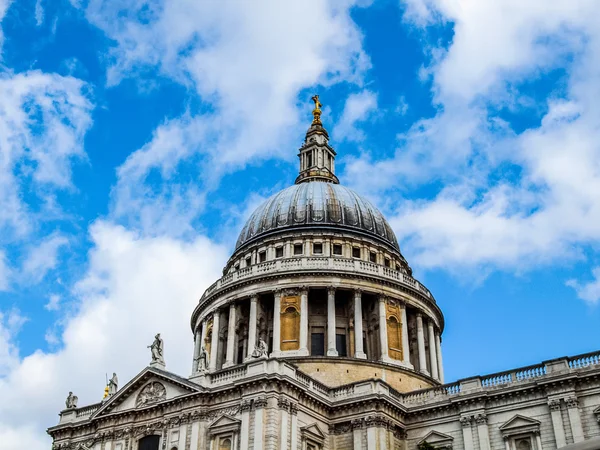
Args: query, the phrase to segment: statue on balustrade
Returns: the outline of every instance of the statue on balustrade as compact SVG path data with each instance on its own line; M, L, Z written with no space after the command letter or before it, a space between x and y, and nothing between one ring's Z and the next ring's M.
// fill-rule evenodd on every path
M78 397L76 396L70 391L67 398L65 402L66 404L66 408L69 409L77 408Z
M110 378L108 382L108 386L109 390L108 391L108 395L111 396L115 394L117 392L118 388L118 379L116 373L113 373L112 377Z
M251 356L254 358L268 358L268 347L265 341L261 338L259 338L259 340L255 347Z
M160 336L160 333L157 333L152 344L147 347L151 349L151 355L152 359L151 363L155 363L165 365L164 358L164 346L163 341Z
M208 354L204 346L202 346L201 349L200 354L198 358L198 372L205 372L208 368Z

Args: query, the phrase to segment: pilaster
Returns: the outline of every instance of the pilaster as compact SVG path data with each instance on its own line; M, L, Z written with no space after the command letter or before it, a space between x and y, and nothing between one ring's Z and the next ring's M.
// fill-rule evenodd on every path
M426 362L425 347L424 336L423 323L423 319L421 313L417 313L416 319L417 323L417 336L419 363L419 371L427 375L429 375L427 368Z
M548 404L550 409L553 428L557 449L566 445L566 440L564 430L564 426L560 409L560 399L549 399Z
M250 313L249 317L248 340L248 345L246 357L250 359L256 345L257 325L257 308L258 296L255 295L250 298Z
M210 357L210 362L209 369L212 371L216 370L218 357L219 332L220 322L220 314L219 310L215 310L213 314L213 322L211 342Z
M280 343L281 329L281 315L280 311L281 307L281 291L274 291L273 329L273 343L272 356L278 356L281 351Z
M583 431L580 413L578 407L578 400L576 396L573 396L565 398L565 402L567 409L569 420L571 428L573 439L575 443L581 442L585 439Z
M329 287L327 291L328 296L327 309L327 356L338 356L338 352L336 346L336 329L335 294L335 287Z

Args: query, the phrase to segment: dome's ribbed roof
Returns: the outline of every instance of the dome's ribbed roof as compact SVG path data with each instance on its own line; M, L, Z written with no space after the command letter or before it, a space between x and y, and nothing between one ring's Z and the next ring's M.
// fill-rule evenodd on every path
M257 208L251 216L242 230L237 241L236 249L260 236L288 229L314 227L341 228L361 232L383 241L399 250L399 246L395 234L381 212L368 201L350 189L338 184L318 181L313 181L297 184L285 189L274 195Z

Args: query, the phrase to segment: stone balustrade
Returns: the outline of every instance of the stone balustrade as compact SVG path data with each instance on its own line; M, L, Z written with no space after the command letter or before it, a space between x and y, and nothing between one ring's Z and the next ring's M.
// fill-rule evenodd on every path
M219 280L211 285L204 293L203 298L206 298L222 288L239 281L245 280L271 273L281 274L287 271L295 273L320 269L331 271L349 272L355 274L372 275L393 281L408 287L418 292L434 302L434 298L428 289L417 280L402 272L377 264L357 259L333 257L307 257L288 258L256 264L225 275Z
M308 389L308 391L324 399L334 402L370 395L386 394L393 399L407 406L441 402L462 395L492 390L512 384L516 385L523 384L566 373L574 373L594 367L600 368L600 352L587 354L547 361L541 364L524 367L505 372L473 377L434 387L405 393L400 393L381 380L361 381L333 388L328 387L285 362L272 359L256 361L244 366L223 370L207 376L209 384L220 384L255 374L276 373L288 376Z

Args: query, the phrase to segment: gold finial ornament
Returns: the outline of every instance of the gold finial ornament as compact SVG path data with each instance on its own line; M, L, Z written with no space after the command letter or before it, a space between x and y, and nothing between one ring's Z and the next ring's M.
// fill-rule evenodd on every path
M313 120L312 124L321 124L321 118L320 120L321 113L321 109L320 109L322 105L319 100L319 95L315 95L311 98L314 103L315 103L315 107L312 112L313 116Z
M103 400L107 398L109 394L109 387L107 384L104 389L104 393Z

